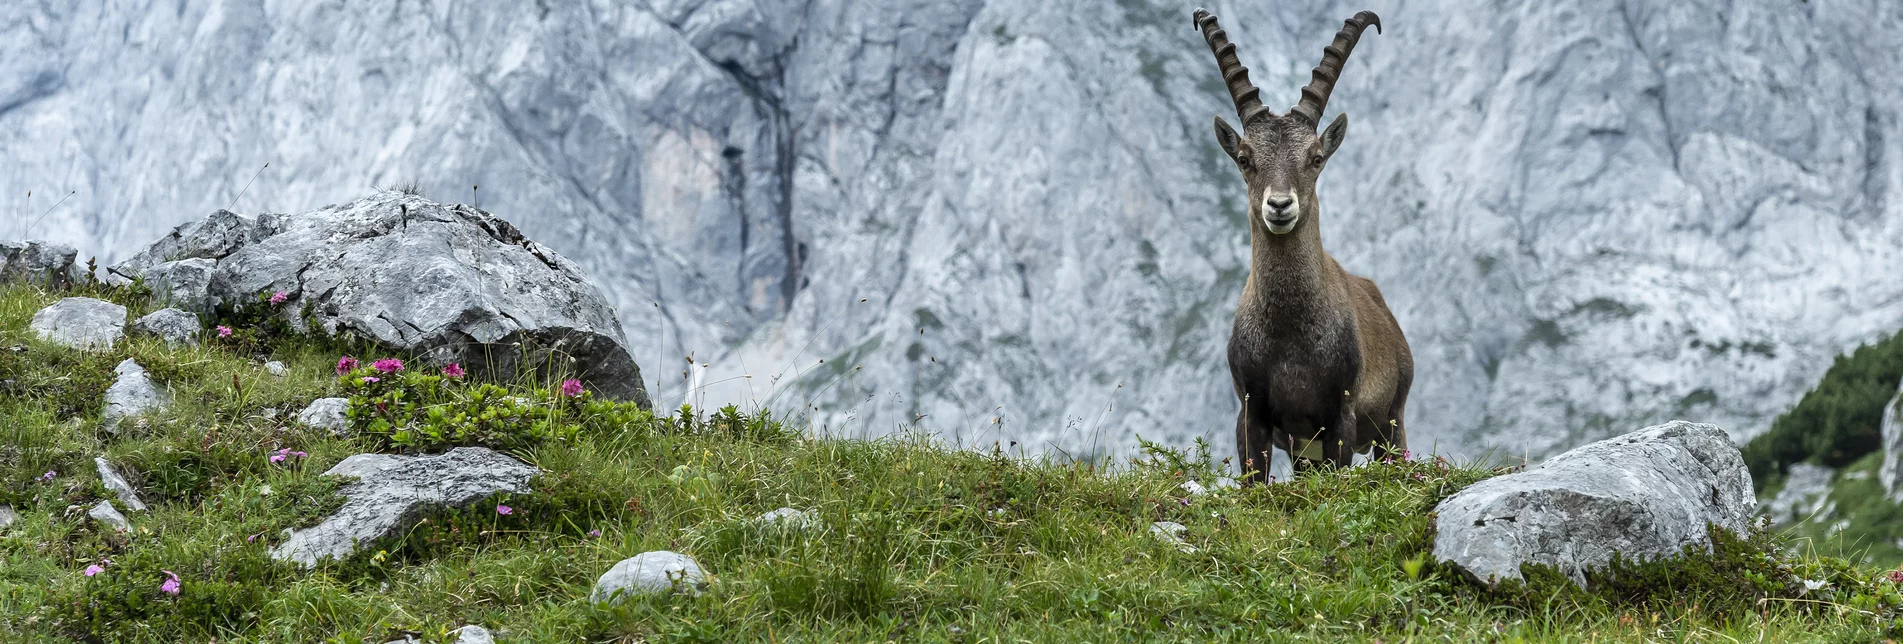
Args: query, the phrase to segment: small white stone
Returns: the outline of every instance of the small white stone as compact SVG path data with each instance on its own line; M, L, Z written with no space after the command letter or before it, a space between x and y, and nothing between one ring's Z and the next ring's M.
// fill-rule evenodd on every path
M1191 496L1200 496L1206 494L1208 490L1202 485L1196 481L1190 480L1179 485L1179 488Z
M0 531L4 530L17 520L18 516L11 506L4 505L0 505Z
M97 471L105 487L116 495L131 511L147 511L147 506L142 501L128 481L113 468L109 461L102 457L96 457L95 462Z
M495 640L490 632L482 626L474 625L467 625L450 632L457 635L456 644L495 644Z
M1193 553L1197 550L1181 538L1180 534L1188 529L1184 525L1174 522L1159 521L1153 523L1150 529L1151 535L1163 543L1174 546L1186 553Z
M789 507L784 507L762 514L754 519L759 523L776 525L794 528L806 528L816 523L816 519L811 512L799 510Z
M342 434L348 431L348 421L347 414L348 398L322 398L314 401L298 414L297 420L301 424L309 427L328 430L336 434Z
M268 361L263 366L264 370L271 375L279 377L284 377L288 375L288 367L283 363L279 361Z
M705 586L704 574L698 563L690 556L670 551L650 551L621 561L599 578L590 596L591 601L602 602L629 596L662 593L678 590L696 594Z
M131 527L129 521L114 507L110 501L103 500L86 512L90 517L120 532L129 531Z

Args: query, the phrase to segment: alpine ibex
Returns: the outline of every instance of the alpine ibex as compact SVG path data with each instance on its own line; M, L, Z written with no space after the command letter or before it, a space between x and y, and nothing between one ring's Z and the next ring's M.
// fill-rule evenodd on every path
M1255 471L1255 480L1267 482L1270 447L1281 447L1299 463L1316 455L1337 467L1350 465L1353 454L1372 445L1375 458L1406 447L1403 409L1414 368L1406 340L1373 281L1348 273L1322 248L1316 179L1345 137L1347 118L1343 113L1317 134L1320 117L1341 69L1365 27L1381 25L1375 13L1363 11L1350 18L1329 45L1297 104L1285 115L1276 115L1264 106L1215 16L1198 8L1193 17L1215 57L1243 126L1240 134L1218 116L1214 124L1217 141L1239 168L1247 186L1251 234L1251 270L1241 296L1228 348L1233 386L1243 405L1237 421L1238 452L1245 472Z

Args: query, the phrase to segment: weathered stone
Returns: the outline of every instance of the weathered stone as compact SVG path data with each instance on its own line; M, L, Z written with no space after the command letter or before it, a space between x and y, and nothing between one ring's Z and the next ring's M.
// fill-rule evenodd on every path
M45 286L49 288L65 288L74 285L82 276L75 262L77 252L72 246L58 243L30 240L26 241L0 241L0 283L23 282Z
M590 599L597 602L618 600L625 597L668 592L676 590L697 594L706 585L704 574L698 563L691 556L669 551L654 551L642 553L619 562L599 578L590 595Z
M155 301L175 307L202 312L211 311L215 304L208 290L217 264L214 260L206 258L190 258L162 263L147 270L143 274L146 285L152 289Z
M495 640L490 632L482 626L474 625L467 625L451 632L457 636L456 644L495 644Z
M131 525L124 515L119 512L110 501L101 500L87 512L88 516L115 530L123 532L131 530Z
M290 313L307 309L325 332L354 334L394 350L424 354L435 364L459 363L469 371L508 379L522 372L573 374L595 393L648 405L647 395L614 310L593 281L568 259L529 239L503 219L467 206L440 204L402 192L387 191L340 206L331 206L292 217L266 215L254 220L219 210L205 220L187 224L117 268L130 274L162 275L172 283L182 282L183 266L210 266L206 305L247 301L262 292L287 292L294 300L284 304L287 322L302 327L305 318ZM193 259L155 262L178 249L192 249Z
M110 348L123 337L127 311L123 306L97 299L81 297L68 297L46 307L33 316L30 326L43 340L82 350L104 350Z
M129 357L114 368L119 377L108 389L105 395L106 406L102 414L102 420L107 428L114 428L124 418L160 412L169 407L171 396L150 379L145 370Z
M1754 509L1751 478L1740 455L1724 431L1714 425L1674 421L1572 449L1523 472L1483 480L1443 500L1438 506L1433 555L1485 585L1520 579L1522 563L1550 564L1583 586L1587 570L1606 564L1615 551L1627 559L1648 560L1677 555L1687 545L1709 543L1708 524L1743 534Z
M809 528L817 523L817 518L809 511L800 510L789 507L782 507L762 514L754 519L759 523L797 529Z
M1158 521L1151 525L1149 531L1152 536L1159 541L1172 546L1186 553L1196 552L1196 548L1182 539L1180 535L1187 530L1186 526L1176 522Z
M321 398L314 401L298 414L298 423L309 427L328 430L337 434L344 434L348 429L348 421L347 412L349 400L345 398Z
M360 454L345 459L324 473L330 475L356 477L358 481L345 485L339 492L347 499L340 510L314 527L291 531L287 540L270 551L272 557L311 566L326 558L344 559L361 547L389 536L411 525L422 512L431 508L461 506L500 492L527 493L529 481L538 473L534 467L483 447L460 447L441 455L415 456Z
M1774 525L1783 526L1793 525L1807 519L1821 521L1827 519L1832 513L1827 506L1836 470L1823 466L1801 462L1788 465L1783 486L1775 496L1763 504L1763 509Z
M202 329L202 325L197 315L179 308L164 308L137 319L132 323L132 329L136 332L152 335L159 338L171 346L187 345L195 347L198 343L198 335Z
M95 457L96 468L105 487L112 492L132 511L144 511L148 509L129 482L115 470L109 461L102 457Z
M17 520L18 516L14 509L8 505L0 505L0 531L3 531Z
M289 371L287 365L279 361L269 361L263 364L263 369L271 375L278 377L284 377L288 375Z
M1903 502L1903 383L1899 383L1898 392L1885 407L1880 426L1880 432L1884 453L1879 472L1879 480L1883 485L1888 496L1894 501Z

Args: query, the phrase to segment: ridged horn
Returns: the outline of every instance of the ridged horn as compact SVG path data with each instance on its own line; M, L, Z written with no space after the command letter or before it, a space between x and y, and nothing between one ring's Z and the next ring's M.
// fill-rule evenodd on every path
M1381 25L1379 17L1371 11L1362 11L1346 21L1344 26L1336 35L1332 43L1325 48L1322 60L1312 73L1311 82L1303 88L1301 100L1292 108L1291 113L1302 117L1312 125L1318 125L1335 83L1346 61L1364 30L1371 25L1381 34Z
M1234 44L1228 41L1226 34L1219 26L1217 17L1201 7L1192 12L1195 26L1201 31L1216 60L1241 122L1244 127L1257 118L1272 113L1259 99L1259 89L1250 82L1247 68L1240 64Z

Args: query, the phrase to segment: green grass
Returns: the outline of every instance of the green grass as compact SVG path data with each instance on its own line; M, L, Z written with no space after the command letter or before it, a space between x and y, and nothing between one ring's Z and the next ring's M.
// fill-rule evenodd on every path
M1758 534L1685 561L1628 566L1595 578L1595 592L1581 592L1535 568L1530 585L1485 592L1427 561L1434 503L1465 485L1498 472L1437 461L1394 463L1306 474L1290 484L1186 497L1179 483L1213 476L1208 452L1157 450L1114 468L947 449L917 430L881 440L814 440L756 414L658 415L587 397L565 398L543 383L497 383L518 400L502 405L483 384L435 378L413 360L405 375L371 386L333 374L338 356L385 357L367 348L238 328L232 338L185 350L134 338L105 355L84 355L41 344L25 329L32 312L66 294L0 285L0 367L14 383L0 390L0 489L22 518L0 536L0 641L383 642L408 631L435 637L461 624L482 624L510 642L637 641L1390 641L1866 641L1882 637L1899 600L1893 584L1870 582L1880 573L1812 553L1786 557L1776 536ZM337 501L325 468L363 451L432 451L463 444L495 445L543 470L531 494L504 495L426 517L415 528L346 560L303 571L265 555L281 530L318 521ZM656 548L691 553L713 576L706 593L645 598L607 607L586 600L595 578L623 558ZM128 355L146 365L178 398L171 412L107 433L97 430L102 373ZM108 534L66 508L105 498L90 461L102 453L121 467L154 509L133 515L130 535ZM358 413L346 438L292 427L287 417L315 397L348 394L388 411ZM763 527L750 519L783 505L815 511L819 525L803 531ZM1147 531L1159 519L1183 523L1192 553L1156 541ZM1812 577L1832 579L1832 587L1796 598L1793 583ZM259 359L280 359L292 368L284 379L264 373ZM129 290L110 294L143 313L151 305ZM287 447L310 456L272 465L267 455ZM158 591L166 570L182 580L176 598ZM87 578L82 570L110 559L103 573Z

